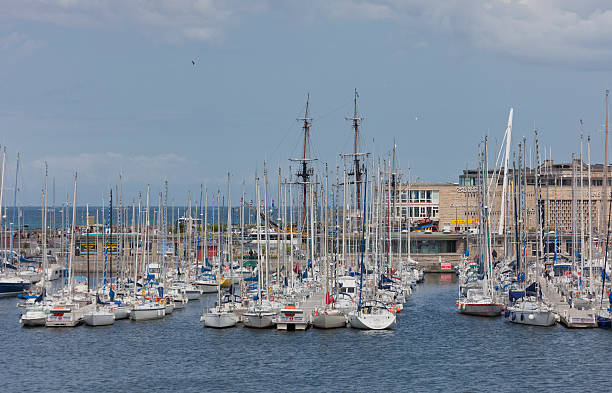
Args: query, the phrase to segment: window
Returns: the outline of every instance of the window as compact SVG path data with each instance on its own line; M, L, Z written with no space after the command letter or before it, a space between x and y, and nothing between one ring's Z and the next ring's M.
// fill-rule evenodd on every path
M435 204L438 204L439 202L439 192L438 190L434 190L433 192L432 190L432 195L431 202Z

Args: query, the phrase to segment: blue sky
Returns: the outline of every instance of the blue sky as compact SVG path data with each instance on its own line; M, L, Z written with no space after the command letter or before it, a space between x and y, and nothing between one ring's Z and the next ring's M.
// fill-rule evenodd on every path
M97 203L123 172L125 196L130 199L150 183L155 194L167 178L173 198L186 201L188 189L199 195L200 184L224 190L228 170L232 175L234 198L243 179L251 186L256 170L262 171L264 160L287 171L288 159L299 154L302 133L296 118L303 114L306 97L310 92L312 117L312 154L333 168L340 164L338 154L351 149L351 128L345 117L351 115L353 90L357 87L363 120L362 147L385 157L396 141L400 166L423 181L456 181L461 168L474 165L477 143L488 133L493 151L504 135L509 107L515 107L514 146L524 134L532 142L534 125L540 131L543 143L558 161L569 161L572 152L579 152L579 119L584 119L586 135L593 136L592 160L603 161L604 90L611 85L612 6L606 1L533 0L443 1L358 0L318 1L160 1L0 0L0 143L8 148L7 183L13 187L16 152L22 153L23 203L39 203L44 161L48 161L50 176L56 180L57 200L65 199L75 171L79 173L79 203Z

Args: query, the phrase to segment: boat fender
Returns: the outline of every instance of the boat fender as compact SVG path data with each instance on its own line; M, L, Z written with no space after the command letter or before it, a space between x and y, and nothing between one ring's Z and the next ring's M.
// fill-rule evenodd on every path
M524 319L524 314L521 313L521 314L520 318L522 322Z
M514 321L516 317L515 313L513 312L511 316L512 321Z
M536 318L535 317L533 314L529 314L528 318L530 319L528 320L532 320Z

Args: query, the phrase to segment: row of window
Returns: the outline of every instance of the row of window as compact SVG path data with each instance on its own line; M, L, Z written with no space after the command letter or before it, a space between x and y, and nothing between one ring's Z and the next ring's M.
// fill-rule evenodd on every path
M476 186L478 183L478 179L475 177L460 177L459 182L460 186ZM556 185L561 186L572 186L572 179L564 178L562 179L556 179ZM544 186L548 185L553 187L555 184L555 178L548 178L546 179L541 179L541 185ZM603 186L603 179L591 179L591 186ZM535 179L532 177L527 177L527 185L535 185ZM582 183L585 187L588 186L588 178L584 177ZM498 182L499 186L503 184L503 176L500 176ZM612 177L608 179L608 185L612 186ZM580 178L577 178L576 183L578 187L581 183Z
M403 191L401 194L401 202L407 202L409 196L409 202L418 203L439 203L439 190L411 190L408 195L408 191Z

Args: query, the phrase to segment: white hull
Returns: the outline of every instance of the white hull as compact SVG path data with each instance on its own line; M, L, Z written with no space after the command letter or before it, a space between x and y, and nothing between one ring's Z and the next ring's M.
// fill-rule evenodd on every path
M165 305L165 313L166 315L170 314L174 311L175 307L174 303L169 303Z
M113 307L113 311L115 319L116 320L126 319L130 317L131 307L126 305L122 305L124 306L117 306Z
M275 313L266 311L260 312L255 311L251 312L247 312L243 314L243 322L245 327L254 328L269 328L274 326L274 321Z
M277 330L305 330L308 328L309 322L304 314L303 310L295 308L294 306L286 306L279 311L275 321Z
M389 329L393 328L396 322L396 316L388 311L388 314L365 314L356 311L351 313L348 318L351 328L367 330L380 330Z
M337 312L321 312L315 315L312 321L313 327L323 329L338 328L342 328L346 326L347 319L344 314Z
M598 327L595 312L588 310L566 309L560 315L560 322L564 325L569 328L594 328Z
M195 300L199 299L202 294L203 293L199 290L196 290L188 289L185 291L186 297L187 295L188 300Z
M201 289L203 294L208 294L217 293L218 288L218 284L215 282L203 283L205 282L196 282L195 284Z
M214 328L225 328L232 327L236 326L237 321L237 317L234 313L228 312L210 312L203 315L201 319L203 320L205 327Z
M42 311L30 311L22 315L20 319L20 323L24 326L32 327L39 326L45 326L47 317L46 313Z
M277 330L306 330L308 326L308 323L304 322L299 323L293 322L295 323L288 323L278 322L278 320L276 324Z
M136 321L141 321L159 319L163 318L165 315L165 307L161 305L157 305L156 307L145 307L135 306L130 313L130 319Z
M523 310L519 308L510 307L507 311L508 315L508 320L513 323L526 325L539 326L553 326L556 322L556 315L552 311L544 310Z
M50 313L47 317L46 324L47 327L74 327L82 322L82 313L76 311L72 311L61 314L54 313Z
M108 310L95 310L89 312L85 314L83 318L85 323L89 326L106 326L114 324L115 318L113 311Z
M480 316L493 317L500 316L504 308L503 305L494 303L481 303L459 302L458 307L458 311L463 314L476 316Z

